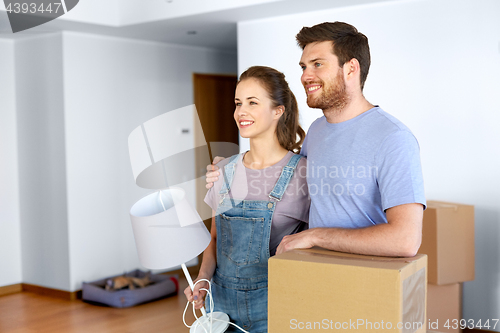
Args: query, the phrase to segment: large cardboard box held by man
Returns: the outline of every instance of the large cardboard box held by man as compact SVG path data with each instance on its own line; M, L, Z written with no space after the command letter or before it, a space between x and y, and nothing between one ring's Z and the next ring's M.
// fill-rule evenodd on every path
M312 249L298 249L272 257L269 261L268 329L270 333L293 332L299 330L346 330L358 332L374 332L382 329L397 333L426 332L426 312L427 258L425 254L409 258L378 257L341 253L318 248Z
M440 285L456 283L474 280L475 273L474 264L475 266L474 258L475 254L474 247L474 206L436 201L428 201L426 210L423 217L422 243L418 253L424 254L428 254L428 280L430 284Z

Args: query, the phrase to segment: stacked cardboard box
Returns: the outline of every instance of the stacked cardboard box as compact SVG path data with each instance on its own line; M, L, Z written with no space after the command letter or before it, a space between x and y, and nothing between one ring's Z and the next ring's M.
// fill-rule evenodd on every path
M427 255L420 255L410 258L393 258L358 255L336 252L318 248L303 250L295 250L272 257L269 261L268 329L270 333L292 332L296 330L354 330L358 332L373 332L383 330L394 332L422 333L426 331L426 317Z
M436 201L429 201L423 220L422 244L418 253L428 254L428 291L427 316L429 329L441 332L461 332L460 323L462 316L462 282L474 280L474 206Z

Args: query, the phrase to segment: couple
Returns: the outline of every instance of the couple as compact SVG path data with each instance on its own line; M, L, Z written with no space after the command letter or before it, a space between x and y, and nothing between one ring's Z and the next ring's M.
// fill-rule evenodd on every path
M212 241L204 253L198 279L211 279L215 310L226 312L234 323L253 333L267 331L267 263L269 256L298 248L321 247L337 251L383 256L415 256L421 243L422 219L425 201L418 143L408 128L399 121L365 99L362 92L370 64L370 56L367 38L348 23L333 22L302 29L295 38L303 51L300 63L303 72L301 80L306 91L308 107L322 109L325 114L311 125L306 138L298 122L297 103L282 73L267 67L251 67L241 75L236 90L234 116L242 137L250 137L250 151L219 162L212 172L207 173L208 191L205 201L215 211L212 223ZM193 293L188 288L184 291L189 301L194 301L196 308L202 308L205 294L200 288L207 288L207 284L199 283ZM247 185L250 190L244 198L237 198L237 188ZM310 196L299 190L307 182ZM309 222L309 229L303 230L303 224ZM302 145L299 155L292 153ZM260 193L252 191L259 184ZM307 164L307 172L300 172Z

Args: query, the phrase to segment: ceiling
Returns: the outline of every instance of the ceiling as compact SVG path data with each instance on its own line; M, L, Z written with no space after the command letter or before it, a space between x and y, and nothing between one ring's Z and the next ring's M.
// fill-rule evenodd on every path
M258 19L295 14L310 11L314 11L380 2L376 0L315 0L313 7L309 1L299 0L261 0L257 4L227 9L221 9L192 14L185 10L181 16L176 17L172 15L166 19L149 15L155 19L146 19L142 22L131 24L117 24L116 14L110 24L85 22L84 20L66 19L65 16L70 17L71 12L61 17L37 27L13 34L8 19L7 12L0 10L0 39L16 39L34 36L41 34L65 31L72 31L110 36L168 43L212 48L224 50L236 51L237 45L237 22ZM173 1L184 1L183 6L189 5L189 0L163 0L162 6ZM128 0L128 8L133 10L135 6L129 2L136 0ZM72 11L76 11L81 4L80 2ZM109 5L112 5L112 0L98 0L102 1L109 1Z

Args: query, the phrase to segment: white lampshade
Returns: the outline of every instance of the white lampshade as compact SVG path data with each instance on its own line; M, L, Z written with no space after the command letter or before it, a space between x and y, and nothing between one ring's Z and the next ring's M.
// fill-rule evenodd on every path
M195 179L204 176L205 171L200 172L194 169L195 155L206 165L210 164L210 157L207 143L203 140L195 142L193 133L197 132L204 138L202 127L194 104L185 107L170 111L147 121L133 130L128 139L129 152L133 174L137 185L143 188L154 189L160 189L181 184Z
M150 194L141 199L132 206L130 213L136 246L141 264L148 269L164 269L177 266L192 259L202 253L210 243L211 237L201 218L188 202L183 189L174 187Z

